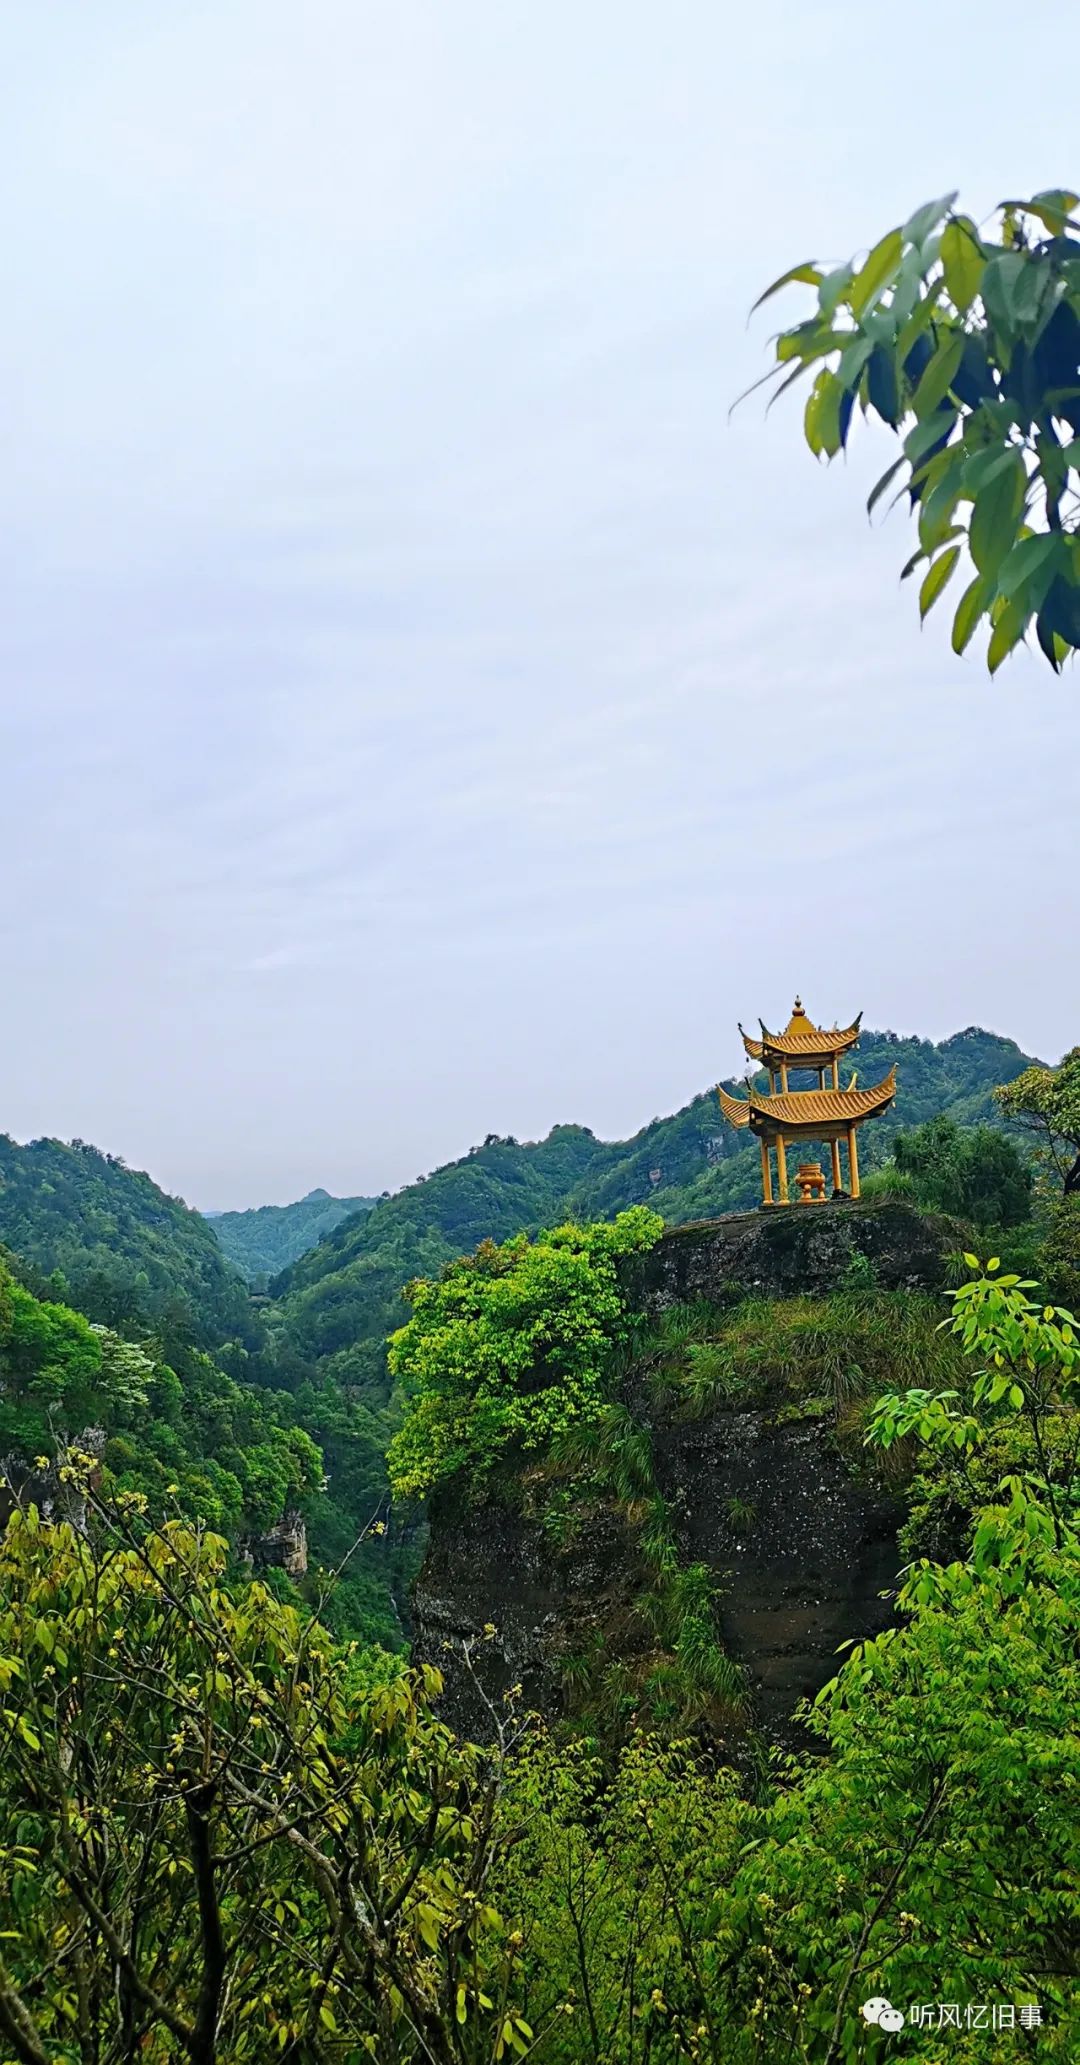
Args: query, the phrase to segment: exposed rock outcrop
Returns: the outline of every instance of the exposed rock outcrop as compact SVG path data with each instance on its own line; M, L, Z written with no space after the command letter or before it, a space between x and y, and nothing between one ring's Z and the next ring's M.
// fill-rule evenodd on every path
M861 1256L875 1283L882 1289L937 1289L945 1282L947 1254L961 1244L961 1231L946 1217L921 1213L903 1202L860 1199L755 1211L669 1228L651 1252L626 1258L621 1267L628 1297L646 1312L657 1313L676 1303L691 1303L700 1299L721 1305L749 1295L781 1297L802 1293L823 1295L838 1288Z
M69 1523L81 1532L85 1530L87 1503L82 1469L74 1482L63 1474L69 1455L90 1459L89 1484L92 1490L98 1489L101 1478L100 1460L108 1438L102 1428L86 1428L74 1441L60 1445L57 1456L39 1468L35 1462L15 1453L0 1459L0 1533L16 1508L35 1506L43 1519Z
M279 1522L262 1534L249 1536L244 1545L246 1557L256 1569L280 1568L292 1579L305 1576L308 1566L308 1553L306 1525L302 1516L296 1509L288 1509Z

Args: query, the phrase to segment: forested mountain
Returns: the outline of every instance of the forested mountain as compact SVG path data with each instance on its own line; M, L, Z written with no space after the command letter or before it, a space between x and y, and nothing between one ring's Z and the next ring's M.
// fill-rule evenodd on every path
M168 1365L172 1380L155 1379L131 1424L99 1412L136 1482L140 1469L203 1478L207 1511L248 1512L247 1475L229 1459L266 1446L256 1402L268 1427L306 1431L326 1458L327 1485L309 1484L304 1498L314 1563L335 1566L386 1502L385 1453L396 1423L386 1370L385 1337L409 1316L402 1287L476 1246L567 1219L600 1220L646 1200L672 1224L750 1206L759 1199L758 1148L723 1126L712 1090L624 1142L604 1143L585 1127L561 1125L536 1144L491 1136L471 1153L375 1204L313 1196L296 1206L232 1215L253 1239L291 1237L290 1215L359 1205L273 1281L274 1301L257 1313L219 1245L222 1219L209 1222L116 1159L80 1143L0 1141L0 1241L16 1253L28 1288L41 1300L68 1303ZM889 1154L896 1131L945 1112L965 1126L992 1117L991 1090L1019 1073L1028 1060L1014 1044L973 1028L940 1045L868 1032L856 1060L862 1083L899 1067L896 1119L865 1129L860 1143L867 1172ZM336 1604L338 1626L392 1641L396 1629L389 1596L409 1572L412 1550L396 1529L371 1539L350 1564Z
M543 1142L522 1145L493 1135L460 1160L446 1165L383 1201L362 1218L345 1222L271 1285L274 1295L285 1299L282 1347L305 1364L328 1357L344 1382L381 1381L384 1335L406 1317L401 1288L413 1277L467 1251L487 1237L499 1240L558 1214L596 1158L608 1151L587 1128L557 1125Z
M261 1287L267 1279L280 1273L346 1219L370 1210L379 1201L373 1197L334 1198L323 1189L315 1189L300 1200L283 1206L272 1205L205 1215L226 1257L253 1287Z
M382 1342L406 1316L400 1290L410 1278L433 1271L486 1238L502 1240L518 1230L533 1230L560 1217L607 1218L646 1199L670 1224L754 1206L760 1198L759 1147L723 1124L712 1089L670 1117L653 1120L627 1142L605 1143L584 1127L559 1126L542 1142L523 1144L491 1136L470 1154L380 1202L364 1219L345 1222L275 1281L279 1355L296 1373L317 1363L337 1380L377 1395L384 1388ZM973 1027L940 1043L867 1030L854 1059L862 1085L898 1069L895 1112L860 1136L860 1154L867 1173L888 1156L896 1133L943 1112L965 1126L993 1119L992 1089L1017 1075L1029 1062L1016 1043Z
M91 1429L108 1491L146 1493L158 1511L172 1507L234 1537L275 1524L288 1504L320 1490L323 1458L297 1422L291 1398L234 1381L204 1353L188 1347L167 1360L157 1341L128 1338L57 1301L34 1294L17 1259L0 1253L0 1457L24 1464L56 1457L58 1443L77 1442Z
M209 1224L180 1200L166 1195L145 1173L129 1169L122 1160L85 1143L43 1138L24 1145L0 1134L0 1242L51 1280L52 1294L72 1304L92 1320L115 1326L144 1325L167 1337L210 1347L235 1338L253 1340L251 1312L246 1286L226 1260Z

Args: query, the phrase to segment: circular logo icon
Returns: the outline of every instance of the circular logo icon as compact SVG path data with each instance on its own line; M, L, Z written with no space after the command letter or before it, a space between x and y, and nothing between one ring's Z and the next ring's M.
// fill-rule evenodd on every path
M861 2010L862 2016L868 2024L879 2027L886 2032L894 2033L904 2028L904 2016L902 2011L893 2007L886 1997L874 1996L863 2003Z

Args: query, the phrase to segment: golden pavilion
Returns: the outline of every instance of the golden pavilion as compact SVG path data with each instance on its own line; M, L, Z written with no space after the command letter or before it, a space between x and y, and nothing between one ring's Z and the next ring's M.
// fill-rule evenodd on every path
M840 1143L846 1141L848 1164L847 1195L860 1196L856 1132L860 1124L887 1111L895 1096L896 1068L877 1086L860 1091L854 1074L847 1088L840 1087L839 1062L858 1042L862 1013L848 1027L825 1030L812 1023L797 997L792 1016L783 1033L772 1033L761 1023L761 1039L752 1038L739 1026L747 1056L769 1075L769 1094L757 1094L748 1080L748 1098L733 1097L719 1085L718 1094L723 1116L735 1127L751 1129L760 1142L764 1204L790 1202L786 1147L828 1142L831 1148L833 1196L844 1195ZM806 1161L797 1168L796 1180L800 1203L822 1202L826 1196L826 1180L819 1163ZM806 1070L817 1075L817 1087L791 1089L789 1076ZM775 1150L778 1196L774 1196L770 1150Z

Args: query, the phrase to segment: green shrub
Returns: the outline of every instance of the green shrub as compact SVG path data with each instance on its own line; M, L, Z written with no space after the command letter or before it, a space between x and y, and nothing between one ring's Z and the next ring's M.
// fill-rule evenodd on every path
M407 1400L404 1422L390 1445L388 1463L392 1489L397 1497L423 1495L441 1481L462 1472L474 1484L482 1481L498 1454L514 1441L526 1451L541 1451L577 1421L596 1417L605 1403L612 1350L629 1336L631 1324L617 1276L618 1257L653 1246L663 1222L641 1206L620 1214L612 1224L566 1225L533 1240L522 1234L500 1246L485 1241L472 1256L449 1265L437 1280L419 1279L408 1287L414 1317L391 1338L390 1367Z

